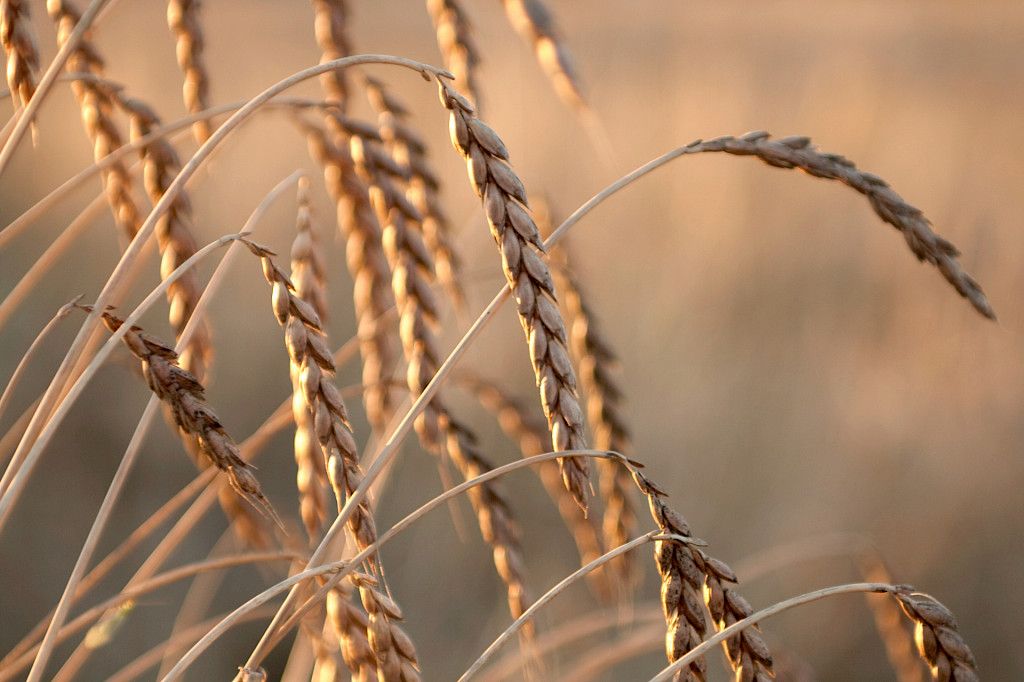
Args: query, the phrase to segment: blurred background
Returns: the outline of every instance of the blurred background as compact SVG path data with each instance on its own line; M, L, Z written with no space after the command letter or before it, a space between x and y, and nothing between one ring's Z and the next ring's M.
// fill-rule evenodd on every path
M836 533L863 533L881 550L897 579L932 593L954 611L988 681L1024 678L1021 637L1024 440L1024 237L1020 230L1023 180L1024 4L1015 1L861 0L688 3L550 0L615 152L610 161L599 153L573 113L563 106L497 2L466 2L482 54L483 117L501 133L529 190L564 216L612 180L663 152L697 138L765 129L779 136L801 134L884 178L963 251L962 262L988 292L1000 321L982 320L929 266L917 264L900 235L876 218L864 198L842 186L734 156L684 157L606 203L573 230L571 254L604 333L618 350L636 454L717 556L738 567L779 546L834 546ZM0 649L7 651L55 603L148 395L123 351L98 377L48 450L0 541ZM440 510L391 543L383 554L389 580L419 651L426 680L455 679L509 622L502 588L464 501L462 538ZM197 232L202 243L236 230L270 187L298 167L312 173L318 227L329 245L331 340L337 346L353 334L351 289L330 203L301 138L283 114L259 115L229 139L192 187ZM237 261L210 312L218 352L208 396L230 431L241 441L290 391L286 356L258 265L246 256ZM204 16L213 103L241 100L319 59L306 2L205 2ZM783 614L763 627L790 679L894 679L864 600L852 595ZM457 228L473 316L503 284L495 249L460 159L447 142L447 119L432 87L407 71L374 67L407 101L445 185L443 198ZM163 2L119 2L94 32L110 76L171 120L185 114ZM68 84L59 83L41 112L38 146L24 143L0 190L0 220L4 225L92 159ZM103 213L72 252L0 331L0 377L6 380L46 319L74 294L94 297L121 252L109 213ZM575 548L534 476L522 471L503 483L520 521L531 587L539 595L576 566ZM101 549L109 550L194 475L193 465L162 422L152 435ZM350 36L359 52L391 53L440 64L431 23L421 1L352 2ZM142 598L113 644L93 655L82 679L104 679L168 634L186 584ZM462 366L499 382L540 414L521 331L510 310L502 311ZM852 562L840 556L798 561L797 550L783 550L792 560L743 584L742 592L758 607L813 588L860 579ZM76 192L0 253L0 293L6 295L38 255L101 188L97 179ZM435 462L410 440L379 503L379 527L386 527L441 490ZM284 432L261 455L258 474L281 515L297 518L290 433ZM224 679L244 660L263 624L240 627L200 660L188 679ZM81 320L73 317L46 346L0 427L4 430L44 387ZM451 390L453 404L480 432L485 453L499 463L519 455L472 398ZM256 238L286 255L294 224L294 201L287 196L258 228ZM227 610L267 584L259 571L234 569L207 614ZM540 631L600 608L582 585L546 608ZM174 558L175 565L203 558L226 527L217 509ZM607 673L609 680L646 679L665 664L658 634L648 651ZM595 652L596 638L553 659L545 676L559 680ZM646 574L636 604L658 604L658 583L647 548L637 556ZM56 41L42 3L31 3L42 54L52 58ZM442 331L447 348L457 341L469 320L447 314ZM157 336L172 338L159 305L144 325ZM130 300L134 304L158 281L155 258ZM132 573L128 565L97 594L112 594ZM368 433L358 400L349 401L361 439ZM341 386L359 380L357 362L341 370ZM267 666L278 677L287 646ZM294 94L319 96L312 80Z

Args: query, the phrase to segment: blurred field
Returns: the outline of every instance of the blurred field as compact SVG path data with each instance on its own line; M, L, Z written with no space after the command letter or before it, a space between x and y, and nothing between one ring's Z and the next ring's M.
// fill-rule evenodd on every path
M1024 3L860 0L690 3L551 0L616 153L610 165L598 155L574 117L558 102L527 48L510 32L498 3L469 3L485 59L483 117L501 132L528 187L565 215L618 175L691 139L764 128L778 135L802 134L885 178L963 251L963 262L984 286L1000 318L997 324L980 319L929 267L917 264L896 231L878 221L863 198L843 187L733 156L683 158L606 204L575 229L571 251L605 331L620 352L638 457L719 557L733 563L775 546L841 531L869 534L899 579L934 594L953 610L987 680L1024 679L1019 609L1024 602L1024 458L1024 330L1023 137ZM47 455L1 541L0 649L7 650L55 602L146 397L124 357L100 375ZM383 556L429 679L454 679L505 626L508 619L500 586L466 508L464 542L440 512L392 543ZM233 433L244 438L289 392L287 361L258 266L243 258L211 310L219 352L209 397ZM212 97L217 103L242 99L318 59L307 4L265 1L206 3ZM333 235L333 213L302 140L281 115L261 115L225 145L193 191L201 242L235 230L264 193L297 166L311 169L322 228ZM764 628L777 653L825 680L892 679L864 601L850 596L780 616ZM447 143L447 121L432 88L414 76L375 68L407 97L446 181L445 200L457 225L475 313L503 283L496 253L458 158ZM183 113L172 40L163 24L163 2L119 3L96 33L113 78L157 106L168 121ZM41 115L39 147L23 146L0 194L3 225L92 159L70 91L61 83ZM76 253L0 333L0 375L6 379L43 322L74 293L92 297L120 252L106 211ZM538 595L574 567L574 549L533 477L518 474L505 485L520 515L533 590ZM353 36L359 51L393 53L439 64L431 24L419 1L353 3ZM117 540L193 476L192 466L164 425L156 428L123 505ZM519 326L506 309L466 364L534 403L536 397ZM168 631L184 588L141 602L113 648L88 669L89 679L102 679ZM787 567L745 585L756 607L812 588L857 579L849 560L821 559ZM434 462L410 442L380 503L383 528L440 490ZM0 255L0 292L6 293L54 236L100 189L95 181ZM277 504L294 504L291 438L284 434L260 460L260 478ZM333 243L331 337L338 344L352 334L351 295L340 244ZM242 662L257 629L244 627L201 661L191 679L216 679ZM455 404L479 424L490 457L507 462L519 455L468 397ZM284 200L256 237L286 253L294 220L292 203ZM255 572L235 571L210 613L236 605L263 584ZM606 679L645 679L664 665L659 636L648 653ZM545 620L552 624L582 613L590 602L583 588L553 604ZM218 511L188 551L203 556L225 527ZM657 604L657 584L646 550L640 602ZM34 10L43 55L53 56L53 32L41 7ZM20 413L48 378L39 370L23 388L13 414ZM146 318L149 330L169 337L162 309ZM444 337L453 344L468 321L451 318ZM582 651L571 651L550 674L556 679ZM64 352L52 343L44 361L54 367ZM136 292L155 285L155 263ZM354 365L340 382L357 381Z

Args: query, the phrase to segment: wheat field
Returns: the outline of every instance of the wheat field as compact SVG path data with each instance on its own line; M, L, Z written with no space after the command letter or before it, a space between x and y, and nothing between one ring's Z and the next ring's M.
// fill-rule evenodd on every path
M0 180L0 627L0 679L487 680L1012 680L1024 676L1017 605L1024 603L1020 448L1024 378L1020 216L1024 9L1017 3L901 2L640 3L531 1L93 2L2 0L0 33L8 64ZM619 178L669 152L670 159L579 216L576 210ZM755 612L780 605L785 609L719 644L715 633ZM90 166L94 172L36 212L35 203ZM219 106L223 111L163 136L161 126ZM306 78L261 103L256 96L300 71ZM455 363L446 362L465 334L479 328ZM133 326L121 324L147 296L152 301ZM67 65L44 75L68 39ZM146 136L116 163L103 157Z

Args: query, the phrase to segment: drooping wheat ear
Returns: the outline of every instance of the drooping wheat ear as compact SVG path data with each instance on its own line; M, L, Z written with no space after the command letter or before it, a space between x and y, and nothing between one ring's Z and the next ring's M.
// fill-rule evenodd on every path
M290 279L273 261L274 252L247 240L242 241L261 261L264 276L273 289L272 305L276 319L285 330L285 340L291 363L291 368L301 384L301 392L326 464L326 470L340 511L348 495L352 493L362 480L362 473L359 467L357 448L343 400L334 383L335 365L318 314L309 302L298 296ZM364 500L350 517L348 527L360 551L374 542L377 536L371 510Z
M360 597L368 617L367 636L370 647L376 658L378 682L420 682L421 679L415 646L407 634L397 623L403 619L402 611L391 598L378 589L376 582L373 578L364 574L355 573L350 578L359 589Z
M315 18L314 28L316 40L321 52L321 63L344 57L351 53L351 46L346 34L347 12L345 0L312 0ZM320 79L327 99L343 107L347 101L349 93L349 85L345 69L326 72Z
M933 679L944 682L976 682L980 679L973 654L958 632L956 618L946 607L929 595L908 590L893 593L904 612L915 624L915 637L921 657L928 663Z
M99 161L110 153L123 145L123 140L111 116L114 104L109 90L96 82L85 80L77 80L72 83L72 89L79 103L83 124L94 146L94 160ZM102 174L107 198L118 226L130 241L141 226L140 212L131 193L131 180L124 163L118 162L107 167ZM102 76L103 62L90 41L85 37L66 62L66 71L74 73L88 73L98 76ZM80 18L80 14L70 3L63 0L47 0L48 12L57 25L57 44L64 45Z
M611 450L630 456L633 451L630 435L621 412L622 392L613 371L618 361L613 350L600 333L595 316L587 304L564 250L558 249L553 256L553 274L568 316L571 349L578 368L582 391L585 397L589 424L595 449ZM631 498L633 488L628 471L613 460L601 459L599 463L601 496L605 505L602 526L605 547L618 547L634 537L637 526L636 512ZM623 587L628 589L636 580L634 555L630 553L616 558L611 564Z
M295 423L294 450L297 468L297 485L300 501L300 513L311 541L315 539L326 515L324 489L328 483L325 459L321 452L311 405L304 392L303 367L292 358L290 371L293 389L292 410ZM309 199L309 183L307 178L300 178L298 190L298 209L296 221L296 235L291 248L291 280L294 285L296 296L309 304L320 320L325 320L327 312L325 278L325 270L318 239L313 224Z
M476 106L480 106L480 96L476 76L476 69L480 61L478 52L472 37L472 26L461 3L456 0L426 0L427 8L435 27L437 41L446 68L454 74L454 88L466 95Z
M29 3L23 0L1 0L0 5L0 40L6 55L7 81L16 106L25 106L35 92L37 73L39 66L39 56L35 39L31 29L30 9Z
M715 629L720 630L752 614L752 607L738 592L722 583L737 583L737 577L727 564L710 556L693 544L685 545L667 540L658 540L655 549L655 563L662 580L661 599L667 626L666 641L666 656L672 663L702 642L706 629L705 614L701 604L701 593ZM736 679L757 682L770 682L774 677L771 653L757 626L753 626L725 642L724 647ZM652 518L663 532L686 537L693 537L684 517L666 504L664 492L637 469L632 469L631 474L638 488L647 497ZM692 664L679 679L704 682L707 663L701 658Z
M755 131L739 137L726 136L709 140L697 140L688 147L695 152L719 152L743 156L753 156L772 166L789 169L797 168L813 176L841 182L867 197L876 214L884 221L899 230L916 257L935 266L946 280L985 317L995 319L995 313L977 282L964 271L957 260L958 249L931 229L930 223L920 210L910 205L881 178L871 173L859 170L852 162L840 155L822 152L813 146L809 138L800 136L772 139L766 131Z
M166 277L196 252L197 247L192 228L191 203L187 193L182 190L156 226L156 235L161 257L161 276ZM144 184L152 202L157 203L180 171L181 163L176 151L166 139L160 138L142 147L139 152L144 165ZM201 292L198 275L190 272L171 285L167 292L170 322L177 337L182 333L198 302ZM130 117L130 139L134 142L146 136L161 125L161 121L152 108L138 100L124 97L118 92L114 99ZM199 329L181 355L181 366L203 380L212 355L212 346L208 329L205 325Z
M391 149L394 160L408 171L407 196L420 213L420 224L424 241L431 253L437 278L451 298L456 308L461 308L466 300L461 282L461 261L451 243L451 225L443 210L439 195L440 183L430 164L426 144L407 123L407 110L391 91L387 90L381 82L373 79L366 79L366 89L372 105L379 114L380 133Z
M383 433L392 410L392 398L387 382L396 363L396 359L385 317L393 304L390 271L381 245L380 228L369 201L368 189L355 173L348 149L334 145L328 138L324 130L305 121L300 121L306 135L311 156L322 166L327 190L336 203L338 225L346 240L347 264L355 285L353 291L362 363L363 399L368 419L376 432Z
M582 93L582 86L573 64L573 60L565 43L561 37L553 16L540 0L502 0L508 19L515 29L532 47L538 62L550 80L557 94L571 107L577 110L585 110L590 107Z
M554 284L548 266L537 253L544 250L536 226L526 209L527 196L522 182L508 163L508 151L496 133L476 117L472 105L438 78L441 103L450 111L450 129L453 146L466 158L471 185L483 202L488 222L501 254L504 273L517 303L517 309L529 346L531 358L554 450L586 449L583 412L579 404L576 377L568 352L565 326L557 306ZM587 461L567 456L559 460L564 484L584 510L589 477Z
M367 636L369 624L368 616L354 604L351 595L352 589L346 580L330 591L327 597L327 619L339 641L341 654L345 664L351 673L353 682L369 682L377 678L377 665L376 658Z
M169 0L167 10L167 23L176 38L176 58L184 76L183 89L183 100L188 111L194 114L206 109L208 105L208 75L203 57L204 45L204 38L200 16L201 0ZM197 143L201 144L209 138L211 131L209 120L204 119L193 124L192 129Z
M353 158L362 179L371 186L371 200L383 229L382 238L393 274L392 285L400 316L400 335L408 367L407 384L413 397L419 396L437 371L441 360L434 331L438 318L438 306L431 290L432 263L419 231L419 212L406 199L389 174L404 171L402 166L395 167L384 150L371 138L353 130L349 121L337 114L335 121L350 138ZM484 540L492 546L495 567L506 585L509 607L514 619L520 617L529 605L523 573L523 561L513 514L509 506L493 484L487 483L468 491ZM452 416L439 394L430 403L414 423L423 446L437 456L448 454L465 480L470 480L494 468L479 452L474 434Z
M478 377L460 376L459 382L475 395L481 404L495 416L502 430L509 438L517 443L523 456L530 457L546 452L547 431L543 423L530 417L525 407L506 394L497 386ZM563 521L574 539L583 566L601 557L605 551L593 518L587 516L562 484L559 468L556 462L548 461L537 467L537 472L547 493L555 503ZM612 595L607 573L600 569L587 574L588 581L595 594L602 600L608 600Z
M253 507L276 521L277 517L252 471L252 466L240 458L238 447L205 400L205 388L193 375L178 364L178 357L173 348L146 333L139 327L133 325L123 338L123 344L142 362L142 371L152 392L170 409L176 424L181 430L195 438L201 452L212 464L225 473L232 488ZM123 320L105 311L101 316L109 331L116 331L123 325ZM88 312L92 306L78 306Z

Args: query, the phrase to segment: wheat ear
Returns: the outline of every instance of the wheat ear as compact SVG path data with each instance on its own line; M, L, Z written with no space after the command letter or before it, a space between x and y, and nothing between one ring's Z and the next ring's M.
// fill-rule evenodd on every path
M328 594L326 602L326 618L339 642L342 659L351 673L353 682L369 682L377 677L377 669L376 658L367 636L369 621L367 615L354 604L352 598L352 587L344 580Z
M400 316L400 336L408 365L407 383L413 397L418 397L435 374L441 362L433 329L438 322L438 307L430 287L432 263L419 231L419 214L389 177L389 171L408 172L407 168L389 161L386 152L372 140L349 128L343 132L351 137L352 155L362 179L371 186L371 200L383 229L382 238L392 271L392 285ZM471 489L469 494L483 538L492 546L495 566L507 589L509 608L514 618L518 618L529 605L523 573L523 561L513 514L507 502L491 483ZM465 480L470 480L494 468L478 450L474 434L454 418L439 393L416 420L416 429L421 441L428 450L439 456L447 453ZM339 127L349 125L348 120L335 116Z
M80 106L82 121L94 147L94 158L97 162L123 145L123 140L111 116L114 105L109 90L93 80L75 80L71 86ZM106 194L116 222L126 238L132 239L141 226L140 212L132 195L130 175L123 163L119 162L107 167L102 174ZM69 72L102 75L103 62L86 35L67 60L65 68ZM57 26L58 45L65 45L82 15L66 0L51 0L47 2L47 10Z
M976 682L980 679L973 654L958 631L955 617L946 607L929 595L910 591L896 591L894 595L904 612L915 623L915 637L921 657L928 663L933 679L942 682Z
M204 45L204 37L200 18L201 0L169 0L167 8L167 24L176 37L176 57L184 77L182 93L185 105L189 113L196 114L208 107L209 78L203 57ZM195 122L192 127L194 137L197 143L201 144L209 138L211 131L209 120L204 119Z
M532 46L537 60L551 82L557 94L570 106L578 111L589 109L588 105L582 93L582 87L567 46L561 37L552 14L540 0L502 0L508 19L517 32Z
M544 424L531 418L525 407L503 392L498 386L477 377L460 376L459 382L475 395L479 401L496 419L503 432L518 445L523 456L529 457L545 453L547 434ZM575 542L582 566L590 563L604 554L605 550L592 517L587 516L562 484L559 468L556 462L543 462L537 468L538 475L547 493L555 503L561 517ZM612 597L606 571L599 569L587 575L588 582L596 595L604 601Z
M737 577L727 564L710 556L695 544L658 540L655 550L656 567L662 580L661 599L667 626L666 641L666 656L673 663L701 643L707 630L701 594L716 629L721 630L753 613L751 606L738 592L726 585L737 582ZM722 643L737 680L749 680L753 682L770 682L774 677L771 653L758 628L753 626ZM692 538L689 526L684 517L665 503L665 493L638 470L633 468L631 474L638 488L648 499L651 516L663 533ZM704 682L707 662L701 657L692 662L680 679Z
M557 306L554 285L549 269L538 253L545 251L536 226L526 209L527 197L524 185L508 163L508 151L498 135L477 117L471 104L438 78L440 101L450 113L450 129L452 145L466 160L471 184L483 203L490 228L501 254L504 274L517 303L517 311L529 345L531 360L555 451L586 449L582 412L577 394L576 376L567 349L565 326ZM582 508L586 508L587 487L589 483L588 463L584 460L567 457L559 460L564 484Z
M408 125L406 109L393 93L385 88L382 82L372 79L366 79L366 90L371 103L379 115L380 134L389 145L395 161L408 170L407 196L420 213L420 226L425 243L432 255L436 277L445 289L457 309L464 307L465 297L461 279L461 261L451 242L451 225L442 207L439 195L440 183L431 166L426 145L415 131Z
M314 11L314 28L316 40L321 52L321 63L340 58L351 53L351 46L346 35L347 11L345 0L311 0ZM342 106L348 101L349 85L345 69L337 69L321 75L321 83L328 100Z
M30 8L27 0L1 0L0 5L0 40L6 56L7 81L16 105L26 106L35 92L39 65L39 55L35 39L31 29Z
M297 484L300 502L300 514L311 540L315 539L326 515L324 489L328 483L325 458L321 452L315 424L314 407L306 398L303 380L303 365L292 358L290 371L293 389L292 412L296 427L294 438L294 452L297 468ZM317 236L313 226L309 197L309 180L301 177L298 188L298 208L296 220L296 235L291 248L291 278L296 296L310 305L320 320L325 320L327 312L325 277L325 269Z
M303 120L301 125L307 137L310 154L322 167L327 190L336 203L338 226L345 238L347 262L354 284L353 293L363 367L362 382L364 386L363 399L369 421L376 432L383 433L392 410L392 397L386 382L396 363L395 353L389 337L387 314L393 304L388 263L380 241L380 228L369 202L368 189L355 173L348 150L334 145L323 130Z
M445 66L454 76L454 86L458 91L464 93L476 106L480 105L480 95L476 75L476 70L480 61L479 54L472 37L472 26L461 3L456 0L426 0L426 6L435 27L436 38Z
M552 270L566 310L570 336L570 347L577 366L585 400L594 448L615 451L631 457L633 450L630 434L621 412L622 393L613 371L618 361L614 351L601 334L592 311L587 304L579 283L571 268L565 250L558 249ZM637 524L636 512L631 498L632 488L629 472L612 460L599 460L601 496L605 506L603 516L602 529L605 547L619 547L635 535ZM616 558L611 564L623 587L630 587L636 580L635 562L631 553Z
M181 430L196 439L201 453L215 466L226 474L232 488L253 507L277 521L277 517L252 471L253 467L241 459L237 446L206 402L204 387L194 376L178 364L178 357L173 348L145 333L140 327L134 326L123 336L123 344L142 362L142 370L150 389L170 410L176 424ZM100 314L104 323L110 331L116 331L124 324L121 319L106 311ZM78 306L89 312L92 306Z

